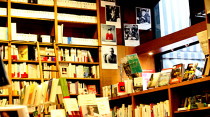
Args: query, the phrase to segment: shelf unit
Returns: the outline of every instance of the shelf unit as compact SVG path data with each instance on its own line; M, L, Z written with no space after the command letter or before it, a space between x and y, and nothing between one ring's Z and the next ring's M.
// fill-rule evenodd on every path
M99 75L101 78L101 63L100 58L101 54L100 50L101 46L100 27L99 0L95 1L97 8L96 10L89 9L83 8L67 7L57 6L57 0L54 0L54 5L48 5L29 3L17 2L13 2L10 0L4 1L0 0L0 5L1 3L5 4L5 8L7 9L7 15L0 15L0 23L3 17L5 21L4 27L5 25L8 29L8 41L0 40L0 44L6 44L8 47L8 60L2 60L8 64L8 77L9 77L11 81L38 81L43 82L46 80L50 80L48 79L44 79L40 68L40 78L12 78L11 71L12 67L12 63L22 63L24 62L34 64L40 64L40 62L41 61L25 60L12 60L11 55L11 45L32 45L37 46L37 42L23 41L16 41L12 40L11 33L12 32L11 25L12 22L18 22L16 26L21 28L17 28L17 32L20 33L28 33L27 29L22 29L22 26L29 28L31 27L34 28L34 25L38 24L42 24L40 25L35 26L35 28L28 31L33 31L30 33L35 34L50 35L55 37L55 42L53 43L44 43L40 42L38 46L47 47L52 47L55 49L56 61L42 61L41 63L57 64L56 65L56 66L58 70L59 71L59 63L71 63L77 65L85 65L90 66L95 65L99 65L100 69L100 75ZM93 46L66 44L62 44L58 43L58 25L60 24L64 24L64 36L70 36L65 33L66 32L70 31L68 30L74 28L78 26L81 30L87 29L90 27L94 27L94 34L92 35L94 39L98 39L98 46ZM94 58L98 60L99 61L93 62L80 62L62 61L58 61L58 47L79 48L89 49L93 49L97 50L97 58ZM58 20L57 17L58 12L59 13L60 9L65 9L66 11L70 10L90 12L95 12L95 16L97 17L97 23L88 23L82 22L66 21ZM11 9L14 8L18 9L22 9L21 5L22 7L23 5L25 9L30 10L40 10L44 10L47 8L51 8L49 9L53 10L54 15L54 19L36 18L24 16L25 17L19 16L12 16L11 13ZM76 81L91 82L96 83L97 89L98 87L98 92L97 96L100 96L100 85L101 81L100 78L68 78L66 79L72 81ZM0 97L9 97L9 104L12 104L12 101L13 97L18 97L18 95L14 96L13 94L12 96L12 90L13 89L9 88L9 95L0 95ZM37 31L41 26L45 26L43 30ZM59 72L55 75L59 78L60 78L60 72ZM82 32L84 36L87 33L83 32ZM69 28L66 31L65 27ZM75 36L80 37L80 34ZM17 25L22 24L19 26ZM73 36L75 35L70 35Z
M138 92L133 93L120 96L114 97L110 99L110 105L111 107L116 106L116 105L120 107L122 103L127 103L132 104L133 108L133 110L135 109L135 107L141 103L145 104L156 103L161 102L159 101L169 100L170 113L171 113L170 117L178 117L180 116L176 114L179 113L189 113L194 112L194 114L198 115L197 111L209 111L210 107L205 107L197 109L188 110L184 111L177 111L178 107L180 103L179 97L186 94L187 93L195 93L195 92L197 93L203 89L210 89L207 84L209 84L210 82L210 77L206 77L204 78L196 79L191 81L187 81L176 84L169 85L156 88ZM201 89L198 91L197 92L196 89L199 86ZM189 91L189 89L194 90L194 91ZM118 104L115 103L118 102L122 102ZM133 115L134 114L136 113L133 111ZM204 85L203 86L203 87L200 86Z

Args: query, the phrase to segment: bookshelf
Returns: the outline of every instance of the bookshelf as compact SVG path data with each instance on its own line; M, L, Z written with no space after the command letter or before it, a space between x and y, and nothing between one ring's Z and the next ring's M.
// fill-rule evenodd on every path
M83 8L75 7L57 6L57 0L54 0L54 5L39 4L18 2L14 2L10 0L4 1L0 0L0 8L6 8L7 13L4 15L0 15L0 26L8 28L8 40L1 40L0 43L1 44L8 46L8 59L3 60L4 63L8 64L8 76L11 81L35 81L41 83L50 79L43 78L44 71L50 71L47 69L42 68L42 64L45 63L56 66L56 70L49 70L52 72L56 72L56 78L61 78L59 64L62 63L70 63L74 65L79 65L90 66L97 65L101 66L100 59L100 32L99 5L99 0L94 1L97 7L96 9ZM74 48L86 50L86 49L97 54L92 57L98 57L94 58L95 62L81 62L63 61L59 61L58 51L60 47L69 48ZM36 78L22 78L12 77L12 64L20 64L22 63L39 65L40 73L40 77ZM13 45L20 46L22 45L33 46L37 48L38 56L39 60L15 60L11 58L12 53L11 52L12 48L10 47ZM58 43L58 25L62 25L60 24L64 24L64 31L63 29L64 36L72 37L72 36L81 38L85 38L98 39L98 46L84 45L66 44ZM12 40L12 23L17 23L17 33L33 34L40 35L48 35L54 38L54 43L39 42L33 41L28 41ZM73 14L81 13L77 15L88 15L93 16L97 18L97 22L92 23L90 22L72 21L62 20L58 20L58 13L68 13ZM30 10L39 11L45 11L53 13L53 18L42 18L34 16L29 16L17 15L12 13L12 9ZM56 57L55 61L41 61L39 58L43 56L39 53L38 47L48 47L54 49L55 56L44 56L47 57ZM88 82L88 84L95 84L98 92L97 96L100 96L100 88L101 78L67 78L68 81L77 81ZM9 97L9 104L12 104L13 97L19 97L19 95L12 95L12 90L10 87L9 91L9 95L0 95L0 97ZM77 96L78 94L74 95ZM70 33L67 32L72 32Z

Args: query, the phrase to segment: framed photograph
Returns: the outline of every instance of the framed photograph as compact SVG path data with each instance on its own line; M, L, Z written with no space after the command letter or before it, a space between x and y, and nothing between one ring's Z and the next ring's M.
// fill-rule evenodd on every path
M117 57L117 46L102 46L102 69L118 69L118 65L117 62L118 64Z
M84 106L80 106L82 107L82 111L83 117L99 117L99 113L98 106L96 105L82 105Z
M120 13L120 7L118 6L106 5L106 9L105 7L106 11L106 24L109 25L115 25L117 29L118 28L121 28L121 24Z
M101 0L101 7L105 7L106 5L110 5L115 6L116 4L115 5L116 1L117 0Z
M111 25L101 24L101 36L102 44L117 45L116 33L116 29L114 25Z
M124 34L125 46L136 46L140 45L140 41L139 32L138 25L136 24L124 24Z
M143 8L137 7L136 10L136 21L138 25L140 30L146 30L151 29L151 13L149 8Z

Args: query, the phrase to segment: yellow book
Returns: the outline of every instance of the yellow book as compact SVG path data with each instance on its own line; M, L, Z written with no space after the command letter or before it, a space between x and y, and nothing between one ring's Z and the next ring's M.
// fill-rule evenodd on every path
M26 45L20 45L22 46L18 46L19 61L20 60L28 60L28 46Z

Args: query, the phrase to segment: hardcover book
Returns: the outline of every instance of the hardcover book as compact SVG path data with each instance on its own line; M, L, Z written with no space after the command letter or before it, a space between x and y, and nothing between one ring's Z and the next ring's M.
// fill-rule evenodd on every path
M196 75L195 77L195 71L197 67L198 63L192 64L194 63L189 63L191 64L188 64L187 68L184 74L183 80L181 81L186 81L195 79Z
M19 60L28 60L28 46L26 45L20 45L22 46L18 46Z
M97 94L96 89L96 85L87 85L88 94Z
M159 86L161 86L168 85L171 78L171 76L172 68L165 68L167 69L162 69L159 80L158 85Z
M184 64L176 64L178 65L174 65L172 71L171 75L170 84L177 83L181 82L183 77L184 71Z

